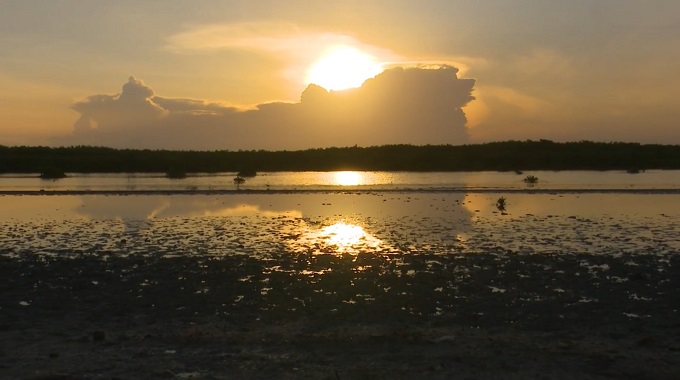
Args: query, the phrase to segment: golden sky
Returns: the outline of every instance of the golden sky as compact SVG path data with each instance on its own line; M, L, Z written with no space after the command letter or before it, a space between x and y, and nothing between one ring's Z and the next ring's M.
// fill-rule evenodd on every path
M516 139L627 141L680 144L680 69L680 1L588 0L369 1L185 1L181 0L57 1L25 0L3 2L0 26L0 145L57 145L88 144L128 147L207 149L293 149L324 146L446 143L457 144Z

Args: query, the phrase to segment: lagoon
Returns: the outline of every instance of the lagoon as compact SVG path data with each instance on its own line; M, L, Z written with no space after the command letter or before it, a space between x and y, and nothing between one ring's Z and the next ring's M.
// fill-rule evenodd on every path
M680 252L680 171L650 171L641 173L572 171L558 172L532 172L540 181L531 187L522 181L525 175L512 172L268 172L249 179L237 191L232 183L235 173L197 174L182 180L167 179L162 174L73 174L61 180L42 180L34 176L0 175L0 254L11 256L29 252L52 255L161 253L165 255L222 255L241 254L263 257L272 252L352 253L412 253L425 252L443 255L462 252L559 253L614 254L624 252L667 255ZM506 208L498 208L497 201L504 198Z
M349 171L325 172L264 172L252 178L247 178L245 183L238 187L242 190L306 190L500 190L524 190L530 188L522 180L528 175L536 176L540 181L530 189L537 190L635 190L680 191L680 170L651 170L633 175L624 171L535 171L518 174L511 172L375 172ZM167 179L163 173L128 173L124 174L96 173L90 174L68 173L68 177L56 180L42 180L35 174L0 174L0 192L25 191L145 191L224 191L237 190L233 180L237 173L206 173L190 174L186 179Z
M542 253L615 255L624 252L665 256L680 253L680 194L555 192L551 193L458 192L395 192L374 192L250 193L115 195L0 195L0 247L0 255L14 256L28 253L54 256L147 254L203 256L245 255L256 257L285 253L336 254L346 253L405 254L424 252L440 255L459 253ZM500 211L495 204L500 197L506 198L506 210Z

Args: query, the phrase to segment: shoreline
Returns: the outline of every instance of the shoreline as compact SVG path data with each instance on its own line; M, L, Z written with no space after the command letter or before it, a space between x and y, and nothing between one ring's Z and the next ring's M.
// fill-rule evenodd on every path
M530 189L506 188L415 188L381 189L369 188L367 189L295 189L251 190L247 189L235 190L221 189L217 190L185 189L159 190L0 190L0 196L39 196L82 195L208 195L230 195L251 194L255 195L300 194L358 194L407 193L456 194L465 193L494 194L498 193L521 194L641 194L664 195L675 195L680 194L680 189L673 188L651 189L630 189L612 188L590 189L571 189L567 188L545 189L534 188Z

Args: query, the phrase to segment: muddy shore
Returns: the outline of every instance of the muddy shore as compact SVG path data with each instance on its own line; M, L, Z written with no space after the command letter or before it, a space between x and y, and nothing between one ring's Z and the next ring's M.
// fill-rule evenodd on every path
M83 255L72 258L47 257L23 253L15 257L0 254L0 379L118 379L171 378L220 379L274 378L307 379L453 378L462 379L677 379L680 375L680 261L678 255L657 256L631 253L616 255L527 255L500 251L476 254L299 254L282 253L257 258L252 256L190 257Z

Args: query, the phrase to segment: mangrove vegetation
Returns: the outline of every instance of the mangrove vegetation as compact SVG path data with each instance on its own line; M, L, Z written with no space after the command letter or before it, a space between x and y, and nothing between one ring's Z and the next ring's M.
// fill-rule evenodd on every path
M519 173L530 170L625 170L633 173L649 169L680 169L680 145L661 145L630 143L605 143L584 141L563 143L542 140L538 141L513 141L468 145L428 145L424 146L402 145L391 145L368 147L339 147L289 151L244 150L234 151L186 151L118 149L85 146L61 147L0 146L0 173L44 173L46 168L50 168L51 173L106 173L151 172L167 173L169 177L182 177L185 173L212 172L240 172L242 178L263 171L322 171L345 170L424 171L515 171Z

